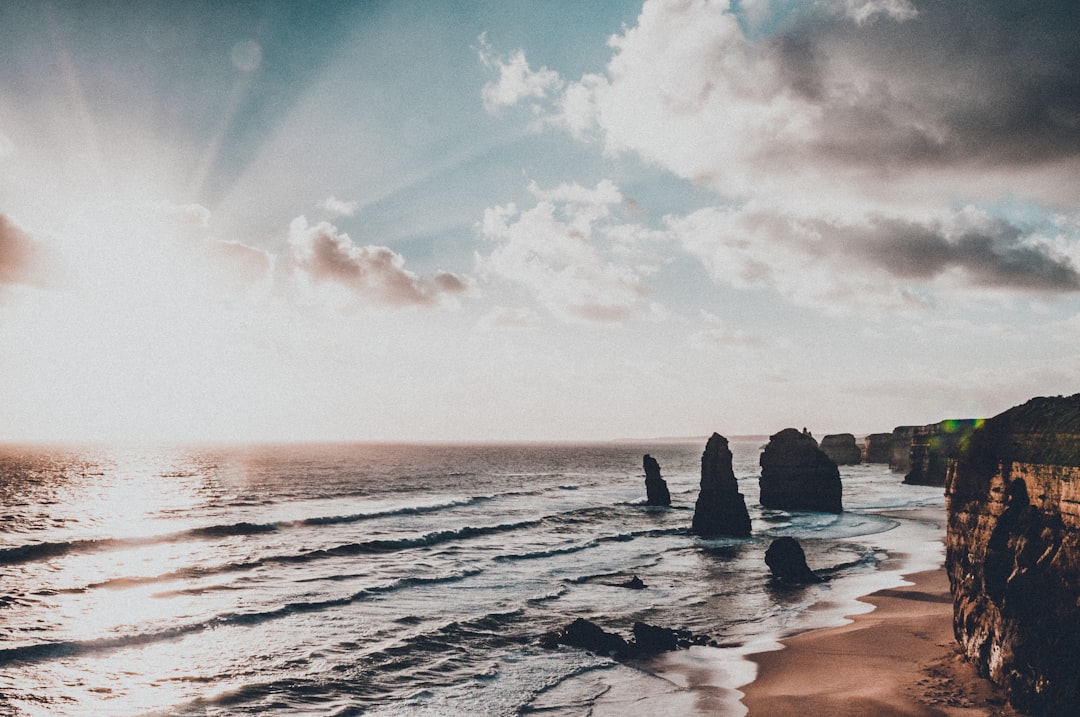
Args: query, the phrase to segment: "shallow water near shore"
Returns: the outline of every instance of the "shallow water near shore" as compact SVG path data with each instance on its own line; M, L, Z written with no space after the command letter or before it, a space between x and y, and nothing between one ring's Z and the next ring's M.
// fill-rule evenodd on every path
M868 606L854 599L941 564L941 528L902 510L943 511L942 489L904 485L882 465L843 467L844 515L763 511L757 504L758 455L765 438L731 442L735 471L754 523L752 538L705 540L688 534L704 441L568 445L427 446L355 445L147 450L0 448L0 627L0 709L17 715L270 714L614 714L673 709L682 714L743 715L737 688L754 677L747 654L774 648L790 633L834 624ZM683 650L648 662L624 664L568 648L551 651L536 646L536 637L581 616L628 637L634 620L710 635L724 647ZM801 540L811 566L830 577L824 584L782 591L771 587L762 555L770 540L788 534ZM673 495L673 508L645 508L641 456L656 456ZM644 591L616 587L635 574L646 583Z

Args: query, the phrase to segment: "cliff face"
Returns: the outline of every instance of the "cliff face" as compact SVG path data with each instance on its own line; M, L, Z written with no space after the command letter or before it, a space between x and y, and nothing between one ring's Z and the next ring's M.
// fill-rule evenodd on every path
M867 463L890 463L892 454L893 438L893 433L877 433L867 435L865 441L865 453L863 460Z
M842 488L837 464L823 452L812 437L793 428L788 428L772 436L758 462L762 468L760 480L760 502L763 507L771 509L800 510L842 513Z
M714 432L708 441L701 460L701 479L699 496L696 502L691 531L696 534L708 537L720 535L744 537L751 535L751 524L743 495L738 492L738 485L732 469L732 458L727 439Z
M848 433L824 435L819 448L838 465L855 465L861 462L862 454L856 443L854 435Z
M920 426L899 426L894 429L889 464L892 471L906 473L910 470L910 450L914 433Z
M904 480L905 484L936 486L944 486L949 460L957 458L961 446L967 441L973 430L982 423L982 419L951 419L916 428L913 433L910 444L909 455L910 468Z
M1080 701L1080 396L1037 399L990 419L973 433L958 459L950 466L945 490L948 512L947 563L954 604L954 632L963 649L978 668L1006 690L1011 702L1022 710L1057 717L1075 714Z

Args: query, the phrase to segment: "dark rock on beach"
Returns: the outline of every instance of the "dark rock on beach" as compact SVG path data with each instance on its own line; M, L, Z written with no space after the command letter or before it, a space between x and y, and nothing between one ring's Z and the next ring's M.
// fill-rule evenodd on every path
M773 541L765 552L765 561L775 579L788 584L807 584L821 582L821 578L810 569L806 561L805 553L797 540L789 536L784 536Z
M691 532L704 537L721 536L748 537L751 533L751 524L744 497L738 490L738 485L732 467L732 456L727 439L714 432L708 441L701 460L701 476L700 489L692 522Z
M646 658L665 652L688 648L695 645L708 646L717 646L716 642L705 635L697 635L689 631L661 627L638 621L632 626L633 638L628 641L619 635L605 630L589 620L577 618L566 627L542 636L539 641L540 646L549 649L564 645L615 658L620 660Z
M837 464L821 450L813 437L791 427L771 436L759 460L761 468L760 487L760 502L763 507L770 509L815 511L842 513L842 488Z
M979 671L1004 688L1011 703L1023 711L1050 717L1074 716L1080 701L1080 396L1037 398L994 417L973 431L957 459L950 464L946 486L948 521L946 564L953 596L955 635L965 653Z
M592 653L616 657L626 657L629 647L625 639L614 633L608 632L592 622L583 618L577 618L565 628L543 636L540 640L540 645L551 650L560 644L583 649Z
M653 506L670 506L671 502L669 490L665 480L661 476L659 463L650 455L646 454L643 459L643 464L645 475L645 483L647 496L646 505Z
M854 435L848 433L824 435L819 448L838 465L855 465L861 463L862 453L856 443Z

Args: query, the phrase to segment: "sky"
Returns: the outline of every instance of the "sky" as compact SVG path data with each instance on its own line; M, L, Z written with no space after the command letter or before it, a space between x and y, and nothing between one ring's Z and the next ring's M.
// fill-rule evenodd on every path
M48 2L0 1L0 441L341 441L580 440L773 433L789 426L859 434L950 418L991 416L1031 397L1080 391L1080 6L1072 0L718 0L427 2Z

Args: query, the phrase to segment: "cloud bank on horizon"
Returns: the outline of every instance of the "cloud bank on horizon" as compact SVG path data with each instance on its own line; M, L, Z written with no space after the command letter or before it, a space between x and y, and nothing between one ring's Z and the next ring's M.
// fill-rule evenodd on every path
M0 74L0 330L9 349L0 360L0 437L355 438L580 438L732 432L770 431L792 422L839 430L884 430L896 423L996 412L1035 393L1072 393L1080 363L1080 47L1074 39L1080 8L1066 1L1021 7L1002 0L649 0L600 10L521 1L494 9L466 4L452 17L415 2L388 9L332 3L308 14L287 3L204 9L206 17L148 2L123 20L79 6L1 10Z

